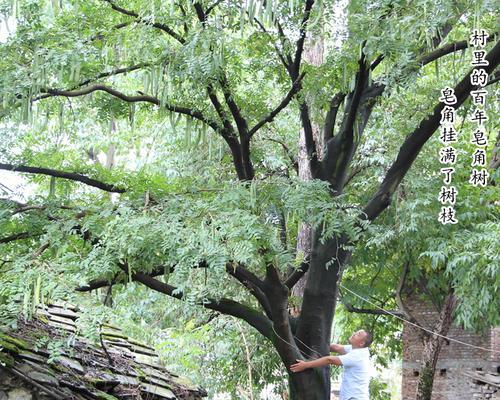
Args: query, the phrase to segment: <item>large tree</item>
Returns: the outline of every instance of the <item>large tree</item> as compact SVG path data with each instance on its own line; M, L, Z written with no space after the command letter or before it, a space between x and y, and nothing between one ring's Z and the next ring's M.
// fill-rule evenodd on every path
M82 292L133 280L168 296L244 320L272 343L286 368L300 358L327 355L340 281L363 235L378 234L373 224L389 205L420 153L438 129L444 104L438 102L441 87L454 87L458 109L467 102L473 86L468 61L457 62L457 53L467 48L470 31L478 22L492 34L486 50L491 84L500 60L500 43L496 42L494 6L485 2L451 1L435 2L351 1L341 16L342 5L319 1L171 1L86 1L38 2L15 1L17 29L2 46L2 110L5 141L0 169L33 175L39 189L27 204L4 198L3 229L4 261L15 266L3 278L11 284L13 271L25 271L24 286L36 275L35 294L40 293L40 273L65 278L51 283L53 296L61 285L78 280ZM329 399L329 369L289 375L291 399ZM325 60L320 66L303 61L306 38L314 29L316 37L324 36ZM312 181L299 183L293 170L300 131L303 136ZM299 315L288 315L290 290L307 271L307 275ZM298 221L311 225L310 255L295 254ZM289 159L280 158L275 146L280 146ZM120 195L103 196L95 189ZM99 152L107 154L107 162L99 159ZM41 196L45 184L49 196ZM378 150L385 156L373 157Z

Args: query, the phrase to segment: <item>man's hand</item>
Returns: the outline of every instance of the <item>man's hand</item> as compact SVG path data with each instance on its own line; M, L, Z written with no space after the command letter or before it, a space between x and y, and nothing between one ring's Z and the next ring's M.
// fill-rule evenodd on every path
M300 360L295 360L298 362L290 366L290 370L295 373L301 372L310 367L307 365L310 364L306 361Z

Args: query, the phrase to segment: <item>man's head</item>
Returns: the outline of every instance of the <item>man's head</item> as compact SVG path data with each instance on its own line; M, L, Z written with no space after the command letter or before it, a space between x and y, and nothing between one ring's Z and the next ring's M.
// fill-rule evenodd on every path
M354 332L349 339L349 342L354 348L358 348L369 347L373 340L373 336L372 335L369 331L363 330L359 330L355 332Z

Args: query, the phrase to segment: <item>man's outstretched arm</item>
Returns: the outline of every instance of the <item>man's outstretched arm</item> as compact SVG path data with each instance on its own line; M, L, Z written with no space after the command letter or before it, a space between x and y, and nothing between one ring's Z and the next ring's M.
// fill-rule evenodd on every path
M344 347L343 345L337 344L330 344L330 352L335 352L342 355L346 354L347 352Z
M332 364L333 365L342 365L340 358L335 356L326 356L315 360L310 361L298 360L297 359L297 363L291 365L289 369L293 372L301 372L308 368L312 368L321 367Z

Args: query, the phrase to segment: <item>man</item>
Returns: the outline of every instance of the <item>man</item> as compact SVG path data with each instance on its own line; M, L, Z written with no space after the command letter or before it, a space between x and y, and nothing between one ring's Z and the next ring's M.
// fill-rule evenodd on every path
M297 360L297 363L290 366L291 371L297 373L309 368L322 367L331 364L344 367L340 392L340 400L369 400L369 383L371 376L371 366L368 348L372 342L373 338L370 332L363 330L359 330L353 334L349 339L350 345L346 345L330 344L330 351L339 353L339 356L326 356L315 360L309 361Z

